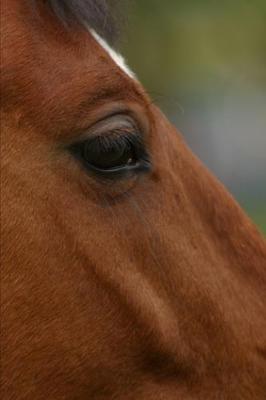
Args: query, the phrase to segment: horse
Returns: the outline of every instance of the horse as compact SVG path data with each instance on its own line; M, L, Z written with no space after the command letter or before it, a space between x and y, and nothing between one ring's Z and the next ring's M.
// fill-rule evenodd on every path
M181 136L154 103L122 57L111 45L115 36L115 23L121 4L115 8L103 0L2 0L1 86L2 188L2 284L2 398L6 400L114 400L219 400L264 400L266 392L266 242L253 223L223 186L192 153Z

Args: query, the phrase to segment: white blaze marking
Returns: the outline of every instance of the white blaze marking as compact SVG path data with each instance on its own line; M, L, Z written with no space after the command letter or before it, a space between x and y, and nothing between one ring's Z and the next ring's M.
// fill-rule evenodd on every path
M134 79L136 79L136 75L130 70L125 61L122 55L121 55L111 48L105 40L96 33L96 31L92 29L90 29L90 31L93 36L96 40L101 46L109 55L113 60L120 68L122 70L129 76Z

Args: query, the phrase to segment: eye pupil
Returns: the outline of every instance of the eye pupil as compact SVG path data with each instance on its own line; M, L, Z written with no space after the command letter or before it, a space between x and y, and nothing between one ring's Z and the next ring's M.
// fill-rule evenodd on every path
M130 143L123 141L119 142L115 141L108 143L103 140L100 140L100 138L96 138L93 140L87 141L84 146L83 153L83 157L86 162L91 165L99 169L108 170L134 164L135 161L134 150Z

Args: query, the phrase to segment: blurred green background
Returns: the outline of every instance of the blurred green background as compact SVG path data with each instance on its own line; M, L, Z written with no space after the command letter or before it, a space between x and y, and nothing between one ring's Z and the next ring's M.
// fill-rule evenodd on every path
M155 101L182 133L193 150L199 157L229 189L265 234L266 232L266 0L226 0L222 1L210 0L135 0L130 11L128 31L122 47L128 62Z

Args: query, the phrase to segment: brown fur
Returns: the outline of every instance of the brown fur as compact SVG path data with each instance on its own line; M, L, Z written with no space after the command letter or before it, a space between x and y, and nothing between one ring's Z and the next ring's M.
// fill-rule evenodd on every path
M230 195L191 153L175 130L151 102L141 86L123 73L89 34L83 31L67 32L43 5L42 11L43 25L36 19L29 0L2 0L2 64L1 68L2 112L2 344L2 393L5 400L115 399L120 400L188 400L197 399L264 400L266 391L266 248L264 240ZM71 142L83 130L117 107L137 116L148 133L147 144L152 156L153 171L141 178L120 183L104 184L85 173L73 157L62 149L62 144Z

